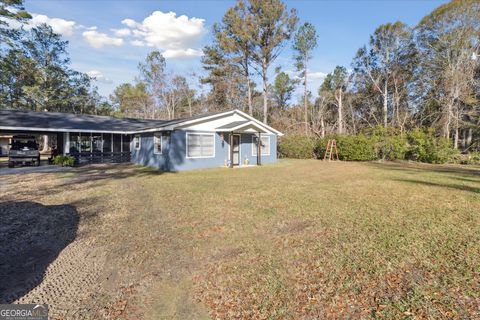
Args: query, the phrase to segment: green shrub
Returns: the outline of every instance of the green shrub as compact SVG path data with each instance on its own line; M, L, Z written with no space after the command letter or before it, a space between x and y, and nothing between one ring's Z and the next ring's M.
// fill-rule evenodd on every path
M370 138L362 134L354 136L332 136L318 139L315 148L315 153L318 159L323 159L325 154L327 144L329 139L336 139L339 158L340 160L351 161L365 161L376 160L377 156L375 150L375 139Z
M439 164L448 162L453 160L454 156L459 152L453 148L451 142L445 138L439 138L435 137L435 132L431 129L425 130L415 129L408 133L407 139L408 141L408 150L406 154L407 159L416 161Z
M397 136L388 136L379 138L377 145L377 153L379 159L390 160L401 160L405 159L406 153L408 149L407 139L405 135L399 135Z
M467 154L457 154L453 156L454 160L454 162L458 164L475 165L480 165L480 151L475 151Z
M460 152L452 147L452 142L445 138L438 138L435 139L431 150L429 150L429 157L426 162L441 164L449 162L452 162L453 158Z
M327 143L329 139L333 139L336 137L326 137L324 138L317 138L315 142L314 150L315 158L319 159L323 159L325 154L326 148Z
M434 129L422 130L416 129L406 134L394 128L376 127L365 131L365 134L361 134L353 136L344 136L334 135L323 138L313 138L300 135L294 135L281 138L278 146L280 157L311 159L310 158L324 159L326 147L328 140L336 138L339 157L340 160L351 161L369 161L381 159L388 160L401 160L405 159L422 162L434 163L438 164L454 161L458 151L452 148L452 144L448 139L436 137ZM461 160L466 161L474 162L476 158L472 156L471 160Z
M428 157L428 152L427 150L431 149L431 140L426 132L422 130L418 129L414 129L413 131L409 132L407 136L408 146L408 150L406 154L406 158L410 160L417 161L425 161Z
M292 135L290 136L284 136L279 139L278 148L279 156L288 158L311 159L315 157L314 149L315 143L314 138L309 137L301 135Z
M71 156L65 156L65 158L63 164L64 166L68 166L73 167L75 163L75 157Z
M70 166L70 167L74 166L75 160L76 159L72 156L67 155L65 156L61 155L57 155L53 160L54 164L64 166Z
M53 163L57 165L61 165L63 164L63 160L64 156L62 155L58 155L54 157L53 162Z
M405 134L402 133L399 129L390 127L386 128L379 126L365 131L366 135L370 137L375 140L375 147L378 159L389 160L401 160L405 159L405 155L408 149L407 139Z
M372 138L366 136L361 134L354 136L341 136L337 137L337 145L339 156L341 160L352 161L369 161L378 159L375 149L376 140Z

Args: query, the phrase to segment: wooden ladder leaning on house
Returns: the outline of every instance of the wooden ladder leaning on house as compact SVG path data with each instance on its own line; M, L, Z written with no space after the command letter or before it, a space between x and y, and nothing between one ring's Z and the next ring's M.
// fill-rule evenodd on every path
M335 160L339 160L337 146L336 141L335 139L332 139L328 140L326 149L323 161L328 160L328 161Z

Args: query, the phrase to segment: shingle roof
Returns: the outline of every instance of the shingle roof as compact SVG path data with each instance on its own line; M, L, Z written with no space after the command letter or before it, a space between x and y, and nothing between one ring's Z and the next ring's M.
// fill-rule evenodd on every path
M245 124L249 122L250 121L234 121L232 122L227 124L219 127L216 129L221 129L219 130L225 129L229 129L234 128L243 124Z
M89 130L93 131L112 132L130 132L154 128L159 128L168 125L204 117L211 114L204 114L187 118L181 118L170 120L155 120L124 118L118 118L105 116L87 115L53 112L39 112L28 110L4 109L0 109L0 128L25 128L43 130L76 130L85 131Z

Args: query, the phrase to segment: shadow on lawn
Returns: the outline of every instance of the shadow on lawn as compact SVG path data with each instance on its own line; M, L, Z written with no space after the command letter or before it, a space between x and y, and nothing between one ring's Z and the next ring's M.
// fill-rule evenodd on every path
M79 221L79 216L75 207L70 205L45 206L39 203L27 201L21 202L9 201L0 203L0 303L11 303L24 295L43 281L46 269L57 257L61 251L75 240Z
M94 182L98 185L100 185L108 180L120 180L135 177L159 176L165 174L172 174L175 172L166 172L153 168L136 166L132 164L96 164L92 165L87 165L75 168L73 170L66 172L59 172L59 177L62 181L54 185L47 188L32 188L19 190L15 194L17 199L22 198L30 199L34 196L42 196L51 195L52 193L61 192L67 190L74 190L80 192L91 187L91 183ZM42 179L41 175L38 179Z
M470 181L476 182L480 182L480 167L464 167L460 165L453 166L447 165L439 165L419 163L399 162L371 162L367 165L375 167L379 169L390 170L396 170L405 172L416 173L424 172L426 173L430 172L451 174L458 176L458 175L466 177L475 177L478 179Z
M435 165L418 163L386 162L384 163L369 163L370 166L386 171L394 171L409 174L404 178L392 177L392 180L402 182L420 185L445 188L471 192L476 193L480 193L480 170L474 167ZM453 182L439 182L427 181L427 176L421 176L424 180L416 178L411 178L413 173L417 176L423 173L437 173L441 174L444 180L450 180ZM466 183L465 184L455 183L455 181ZM474 185L478 183L478 187Z
M474 187L466 185L456 184L441 183L437 183L426 181L410 179L394 179L395 181L404 182L421 185L437 187L442 187L452 189L454 189L476 193L480 193L480 187Z
M114 165L88 165L78 168L74 171L75 177L65 184L59 185L64 187L70 184L80 183L85 182L98 181L106 179L111 179L116 180L134 177L157 176L167 173L175 173L173 172L166 172L154 168L137 166L130 164L116 164Z

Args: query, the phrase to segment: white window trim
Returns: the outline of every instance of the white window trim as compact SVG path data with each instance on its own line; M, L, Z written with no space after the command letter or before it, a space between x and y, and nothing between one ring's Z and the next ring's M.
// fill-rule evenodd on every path
M271 142L270 135L262 135L260 139L264 138L268 138L268 153L261 153L261 156L270 156ZM252 156L257 156L257 150L258 150L254 142L254 139L259 137L256 135L252 135L251 141L252 147Z
M160 132L156 133L154 133L154 154L163 154L163 147L164 149L163 142L163 134ZM156 141L157 138L160 138L160 151L157 151L157 150L156 146L155 146L157 142Z
M216 146L215 133L211 133L193 132L187 132L186 135L185 146L186 144L186 154L185 154L187 159L191 159L208 158L215 158L216 150ZM213 155L211 156L200 156L194 157L188 156L188 136L190 135L205 135L212 136L213 138Z
M140 150L141 148L141 135L138 134L134 136L134 149L136 150ZM136 147L136 141L135 141L138 137L139 144L138 142L138 147Z

